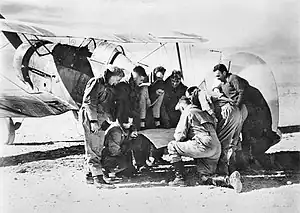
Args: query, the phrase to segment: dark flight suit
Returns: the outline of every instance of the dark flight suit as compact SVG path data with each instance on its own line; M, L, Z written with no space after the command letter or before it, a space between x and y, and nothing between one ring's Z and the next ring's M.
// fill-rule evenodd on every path
M125 82L121 82L117 84L115 88L116 90L116 117L122 125L122 123L128 123L128 119L129 117L133 118L135 117L133 112L132 111L133 106L132 108L131 104L130 97L131 90L129 84Z
M181 97L184 96L187 89L187 85L186 87L182 82L175 88L172 87L171 81L170 77L168 77L165 82L165 88L164 86L165 92L163 103L165 108L166 114L166 115L163 112L161 116L168 116L167 117L166 119L169 121L170 127L176 127L180 117L180 112L176 110L175 111L175 107Z
M151 116L149 112L147 112L147 119L152 118L152 120L155 125L154 127L156 126L165 127L169 127L169 125L165 123L168 121L163 121L161 118L162 106L164 109L164 103L163 105L164 97L164 92L162 94L158 94L156 90L160 90L164 91L164 87L165 84L163 80L159 79L158 79L150 85L148 89L149 93L150 100L153 105L152 110L151 108L152 113Z
M138 130L140 126L140 102L141 96L140 98L141 91L140 87L136 85L132 77L127 80L128 81L118 83L116 86L116 117L122 125L122 123L127 123L129 117L133 118L134 125Z
M134 122L134 126L138 129L140 129L140 125L141 121L146 119L147 108L149 108L152 104L152 111L154 117L160 117L160 107L163 101L164 94L158 96L157 100L151 103L147 86L143 86L141 87L136 85L132 77L128 81L120 83L116 85L117 97L117 117L121 123L127 123L127 118L129 117L133 118Z

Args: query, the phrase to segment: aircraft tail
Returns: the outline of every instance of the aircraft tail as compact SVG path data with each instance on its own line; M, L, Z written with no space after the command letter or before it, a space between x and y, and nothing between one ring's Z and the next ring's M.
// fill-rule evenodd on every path
M13 32L2 31L4 35L9 41L16 50L22 43L23 43L18 34ZM0 15L0 19L5 19L1 14Z

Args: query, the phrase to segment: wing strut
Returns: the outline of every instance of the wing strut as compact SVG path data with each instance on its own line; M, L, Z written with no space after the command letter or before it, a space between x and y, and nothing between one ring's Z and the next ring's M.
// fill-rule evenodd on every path
M183 77L183 75L182 65L180 53L179 44L180 43L176 42L176 47L178 59L180 70L182 74Z
M228 72L230 72L231 66L231 59L228 64Z

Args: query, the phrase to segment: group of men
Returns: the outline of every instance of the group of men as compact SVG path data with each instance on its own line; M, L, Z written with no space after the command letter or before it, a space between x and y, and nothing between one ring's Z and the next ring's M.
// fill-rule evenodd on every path
M164 81L165 67L156 67L151 75L151 86L143 86L148 77L143 67L137 65L125 80L124 70L114 66L108 67L102 77L94 77L87 84L80 113L85 133L86 171L86 179L88 183L92 183L101 188L114 188L107 177L113 173L121 175L130 176L138 171L142 171L153 164L153 159L158 161L161 157L149 139L138 132L147 128L175 128L174 140L169 143L167 149L173 166L175 170L175 179L168 185L185 185L184 165L181 159L182 156L193 157L196 163L199 181L203 183L226 185L233 187L238 193L243 189L239 173L230 167L231 161L241 144L240 134L242 133L242 146L251 153L258 142L264 148L257 150L258 159L274 140L271 127L271 113L265 100L258 90L250 86L246 80L236 75L229 73L225 65L217 64L213 70L217 79L222 83L212 91L202 90L198 87L187 88L182 82L182 75L180 71L174 70L168 78ZM250 117L256 117L259 112L259 121ZM222 176L212 176L217 173ZM132 164L134 157L135 165Z

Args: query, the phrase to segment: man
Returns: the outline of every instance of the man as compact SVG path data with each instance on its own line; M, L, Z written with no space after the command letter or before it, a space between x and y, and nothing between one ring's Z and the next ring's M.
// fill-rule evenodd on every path
M101 161L102 159L102 152L104 141L104 127L107 120L112 119L112 113L111 108L113 105L114 95L112 87L118 83L124 76L124 70L117 67L113 66L107 68L104 73L103 77L95 77L90 79L85 89L84 93L82 106L80 110L80 118L83 126L85 137L85 158L87 166L87 170L86 177L87 183L91 183L95 184L99 188L114 188L114 186L109 184L106 180L103 174Z
M213 70L215 77L222 83L216 88L227 97L231 99L236 106L241 110L242 121L238 131L242 131L243 140L242 144L243 152L246 154L247 158L252 158L256 164L266 164L266 160L264 153L278 138L277 134L272 131L272 121L271 112L267 103L263 96L259 90L249 85L248 81L240 77L240 76L229 73L225 65L223 64L217 64ZM249 164L249 161L244 163Z
M164 99L163 104L165 108L166 114L167 118L163 120L167 120L170 125L172 128L176 127L180 117L180 112L176 110L175 111L175 107L181 97L184 96L187 88L181 81L183 76L182 75L181 71L175 70L174 70L170 76L166 79L164 89L165 94L164 95Z
M147 108L152 108L153 117L159 119L160 107L162 103L163 99L163 94L159 95L156 102L152 103L149 96L148 87L146 86L141 86L144 81L147 77L147 75L144 68L140 66L136 66L133 70L132 74L126 82L127 86L123 85L124 86L123 90L125 95L127 92L128 96L123 96L123 100L127 101L127 103L130 107L131 116L133 117L135 126L139 129L146 129L146 118Z
M161 107L163 107L164 90L164 80L163 80L166 70L164 67L161 66L157 67L153 70L153 82L149 87L149 93L150 99L152 103L159 102L161 103L153 107L153 116L155 128L157 128L161 127Z
M147 95L144 90L142 94L142 88L140 86L144 81L147 75L143 67L137 65L133 70L131 74L127 79L116 86L117 94L123 94L118 96L117 102L123 104L117 104L119 116L123 116L123 120L119 120L121 123L126 121L129 117L133 118L134 125L138 130L142 126L144 126L144 121L141 120L141 110L142 112L141 106L145 107L144 106L144 102L151 102L147 99ZM141 97L143 93L143 98Z
M222 151L221 156L219 160L217 169L217 173L221 175L229 175L231 171L233 166L230 164L232 155L234 155L238 145L239 141L239 127L242 122L240 111L237 106L234 105L232 100L227 98L223 94L211 92L209 95L207 91L201 90L197 87L191 87L187 90L187 94L192 101L192 103L202 108L202 110L205 110L212 115L217 120L216 131L217 135L222 147Z
M122 176L131 177L136 173L136 168L139 172L147 169L146 161L149 157L150 147L151 142L143 134L138 134L132 126L131 120L130 122L121 124L117 120L117 122L112 123L106 131L104 143L105 147L103 151L103 166L107 173L113 173L117 176L122 177ZM134 168L132 156L134 156L135 162L135 166Z
M134 69L128 81L120 83L116 85L116 117L120 123L127 123L129 118L133 118L133 124L132 128L135 130L142 130L146 127L146 123L145 119L147 110L147 105L149 106L151 103L148 92L148 88L144 86L140 88L140 86L146 77L147 76L145 70L140 66L134 67ZM161 94L157 94L157 100L153 105L152 111L154 116L159 114L160 106L163 100L163 93ZM161 158L162 152L155 149L150 141L148 139L149 144L151 144L151 156L154 156L154 158ZM142 135L140 134L133 143L138 145L137 141L141 139L144 141L148 140Z
M164 81L160 80L164 77L161 75L165 73L165 69L163 67L159 67L154 70L155 76L159 75L158 80L154 84L150 86L149 90L150 94L150 98L155 99L158 95L163 96L163 101L160 107L161 123L161 127L166 128L175 128L179 120L180 116L180 112L174 109L179 99L184 95L187 87L181 82L182 76L181 71L173 70L170 76ZM151 163L148 165L161 164L166 164L162 157L164 153L165 149L163 148L157 149L154 147L152 147L151 156Z
M135 168L132 164L132 154L129 152L125 152L122 146L125 140L129 137L128 130L124 128L127 124L122 125L121 126L118 121L110 124L108 128L105 133L104 148L102 152L102 162L105 172L109 177L109 173L113 173L117 176L123 175L129 177L133 176L135 172Z
M198 106L192 104L188 98L183 96L175 107L181 111L180 119L174 133L175 140L170 142L168 145L168 151L171 158L171 162L175 169L175 179L168 184L175 186L184 186L184 165L181 159L181 155L198 159L197 168L201 181L207 181L212 179L208 177L215 173L221 152L221 145L218 139L214 126L214 120L206 111L202 111ZM240 175L238 172L234 172L229 178L225 178L222 180L225 184L230 185L239 193L242 189L242 185L240 179Z

